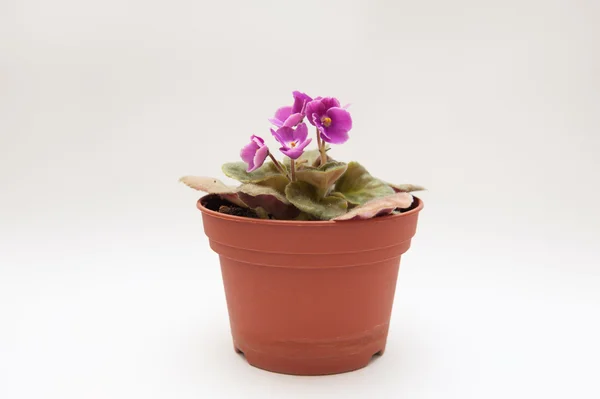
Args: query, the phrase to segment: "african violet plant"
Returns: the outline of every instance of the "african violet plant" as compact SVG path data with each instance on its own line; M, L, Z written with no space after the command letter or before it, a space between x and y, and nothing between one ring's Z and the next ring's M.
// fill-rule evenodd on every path
M344 163L329 157L329 144L344 144L348 139L352 124L352 119L347 106L341 107L339 101L332 97L317 97L313 99L304 93L293 91L294 105L280 107L269 121L276 127L269 130L281 146L278 150L285 156L282 162L277 160L261 137L252 135L248 144L242 148L240 155L243 161L224 164L222 168L225 175L242 183L239 187L231 187L214 178L187 176L180 179L183 183L195 189L209 193L219 202L216 211L244 216L285 220L336 220L365 219L400 212L410 208L414 200L410 192L422 190L419 186L390 184L371 176L363 166L356 162ZM307 123L316 127L316 149L306 150L313 139L309 136Z

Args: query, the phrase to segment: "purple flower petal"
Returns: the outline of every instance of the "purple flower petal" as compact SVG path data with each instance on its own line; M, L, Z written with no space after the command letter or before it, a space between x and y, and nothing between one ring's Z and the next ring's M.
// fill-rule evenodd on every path
M326 110L327 110L333 107L340 107L340 103L336 98L330 97L325 97L327 98L323 98L321 101Z
M346 109L340 108L334 107L336 108L330 108L326 113L327 117L331 118L331 126L336 129L340 129L348 131L352 129L352 119L350 114Z
M262 146L265 144L264 139L261 138L261 137L254 135L251 136L251 141L255 142L257 145Z
M291 127L295 126L303 120L304 116L303 114L299 113L294 113L287 118L283 124L284 127Z
M301 123L294 129L290 127L282 127L275 131L271 129L273 135L281 145L280 151L294 160L301 155L305 147L311 142L312 138L307 138L308 134L308 129L305 123Z
M271 128L271 132L275 138L282 146L286 146L290 143L294 141L294 129L290 127L282 127L275 131Z
M309 116L307 114L307 119L313 126L317 126L317 127L321 125L320 118L318 114L314 113Z
M303 151L295 148L291 148L281 147L280 150L283 154L294 160L298 158L302 155Z
M312 138L308 138L302 142L301 143L294 146L282 146L280 149L281 152L292 159L296 159L301 156L304 151L305 147L309 145L312 140Z
M292 108L289 106L283 106L278 109L275 114L275 118L280 119L278 120L284 121L290 116L292 112L291 113Z
M283 106L285 107L281 107L275 112L275 116L273 118L269 118L269 121L274 125L278 127L279 127L283 126L284 122L289 118L292 113L292 107L288 106Z
M253 165L254 156L259 147L254 142L250 142L250 143L243 147L240 152L240 156L244 162L248 164L253 166L254 164Z
M327 110L325 106L322 102L322 100L314 100L309 102L306 106L306 115L308 116L308 120L312 125L316 126L316 120L320 118Z
M313 114L313 125L314 125L320 130L318 131L322 131L323 127L323 125L321 119L318 114Z
M271 128L270 130L273 137L279 142L281 142L282 139L280 137L278 131L275 131L275 130Z
M268 121L272 124L277 127L281 127L283 124L283 122L275 118L268 118Z
M248 164L247 172L252 172L261 166L268 155L268 147L264 144L264 140L258 136L252 135L250 143L243 147L240 152L240 156L244 162Z
M304 113L305 107L308 102L312 101L312 98L304 93L298 91L294 91L293 93L294 101L291 112L292 114L297 113Z
M263 146L256 151L253 161L254 166L253 166L252 170L248 170L248 172L250 172L254 170L263 165L263 164L265 160L268 155L269 151L267 146Z
M333 126L329 128L319 128L321 133L321 137L325 142L335 144L342 144L346 142L349 138L348 131L344 129L338 129Z
M313 138L307 138L307 139L303 141L294 148L298 149L303 150L311 143L312 139Z
M305 141L308 135L308 129L305 123L300 123L297 127L294 132L293 136L294 140L300 141L301 142Z

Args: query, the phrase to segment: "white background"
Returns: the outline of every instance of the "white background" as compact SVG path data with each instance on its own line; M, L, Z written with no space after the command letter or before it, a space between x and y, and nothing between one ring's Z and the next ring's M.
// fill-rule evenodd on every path
M594 0L312 1L0 0L0 398L323 398L600 398L600 188L600 3ZM331 150L336 159L361 161L374 175L390 181L428 186L418 232L402 264L386 354L361 371L330 377L296 377L279 375L252 368L232 348L217 256L209 250L195 202L200 195L176 182L182 174L221 176L220 163L235 160L251 133L264 136L275 149L266 120L278 106L290 103L294 88L315 95L333 95L350 104L355 124L348 143Z

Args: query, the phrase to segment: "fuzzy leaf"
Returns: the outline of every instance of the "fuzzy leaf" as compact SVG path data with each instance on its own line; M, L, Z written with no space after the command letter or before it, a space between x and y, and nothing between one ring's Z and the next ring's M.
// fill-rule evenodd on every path
M397 208L409 208L413 201L413 196L407 193L398 193L385 197L377 198L370 201L349 211L347 213L337 217L333 220L337 221L359 219L369 219L378 216L387 215L393 212Z
M334 161L332 161L318 168L307 167L297 171L296 176L298 181L304 181L316 187L317 193L320 197L325 197L336 181L343 175L347 168L345 163Z
M306 151L296 160L296 164L301 166L298 168L309 167L318 167L320 164L320 153L318 149ZM285 157L283 163L289 171L290 165L290 158ZM326 152L331 148L326 147ZM327 160L332 160L329 156Z
M261 207L255 207L254 210L260 219L269 219L269 215L268 212Z
M264 209L267 213L271 214L277 219L293 219L301 212L290 203L286 197L274 189L273 188L254 184L244 184L238 188L238 194L241 200L253 209L260 208Z
M336 183L335 190L340 193L352 204L357 205L361 205L373 199L388 196L394 194L394 190L384 182L371 176L367 170L357 162L349 162L347 170Z
M230 177L243 183L252 183L273 188L282 193L284 192L286 186L289 182L288 178L280 173L274 163L270 162L265 164L253 172L246 172L247 166L245 162L234 162L230 163L227 163L222 166L222 170L226 176Z
M296 181L289 184L286 188L286 196L290 202L302 211L322 220L328 220L344 214L347 210L347 201L341 198L332 196L322 197L317 193L317 188L305 182L300 181Z
M408 184L402 184L398 185L390 183L386 183L397 193L402 192L413 192L426 190L424 187L416 185Z
M304 212L300 212L300 214L293 220L302 221L311 221L318 220L313 216L309 214Z
M311 166L317 158L319 158L320 154L318 150L310 150L303 152L301 156L295 160L297 164L302 163L305 165ZM289 169L290 165L290 159L289 157L285 157L283 161L284 165Z
M216 194L226 200L239 206L246 208L249 207L238 197L237 190L235 187L228 186L219 180L214 178L195 176L185 176L179 179L182 183L186 184L188 187L211 194Z
M201 191L213 194L232 193L237 192L235 187L228 186L219 180L214 178L197 176L184 176L178 180L183 183L189 187L199 191Z

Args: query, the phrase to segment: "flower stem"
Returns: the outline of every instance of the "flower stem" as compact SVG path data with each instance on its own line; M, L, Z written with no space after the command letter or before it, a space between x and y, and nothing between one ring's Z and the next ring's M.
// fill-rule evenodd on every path
M326 155L324 142L322 141L320 137L320 133L318 128L316 128L316 132L318 148L320 153L321 163L321 165L324 165L327 161L327 155Z
M282 174L289 180L290 180L290 178L285 170L282 166L273 156L269 151L268 155L271 159L276 167L280 172Z
M295 160L291 158L290 159L291 179L292 183L294 181L296 181L296 170Z

